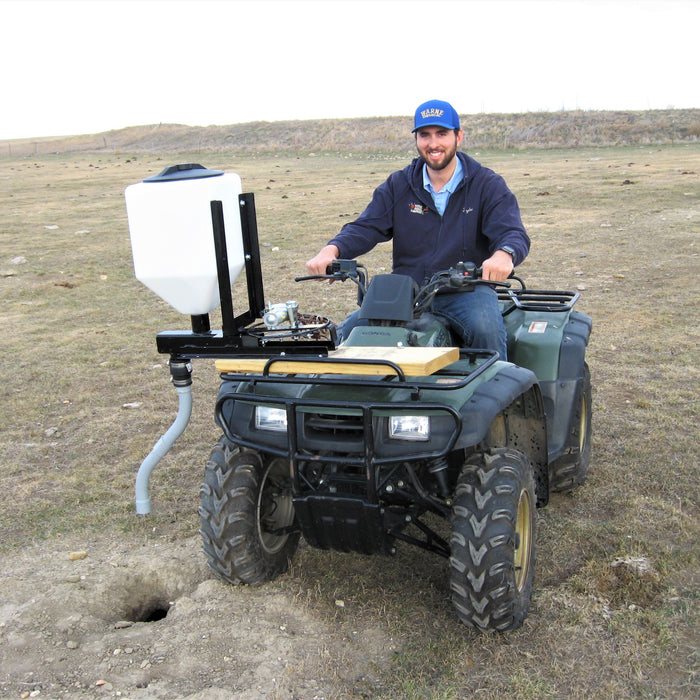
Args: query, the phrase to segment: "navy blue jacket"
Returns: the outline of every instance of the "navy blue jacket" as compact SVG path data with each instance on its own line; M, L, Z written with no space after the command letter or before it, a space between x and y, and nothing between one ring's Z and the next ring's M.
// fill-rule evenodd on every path
M510 246L515 252L515 265L521 263L529 251L530 241L523 226L517 201L502 177L465 154L457 152L464 168L464 178L450 197L443 217L436 211L431 196L423 186L423 158L416 158L403 170L392 173L386 181L375 190L370 204L356 220L345 225L329 243L338 246L340 258L356 258L370 251L376 244L393 239L393 272L409 275L421 284L435 272L446 269L461 261L479 265L503 245Z

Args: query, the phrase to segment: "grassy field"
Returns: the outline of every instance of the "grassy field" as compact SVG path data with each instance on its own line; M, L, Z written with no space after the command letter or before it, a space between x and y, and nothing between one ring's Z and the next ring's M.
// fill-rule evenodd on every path
M590 480L571 496L557 495L540 515L536 585L532 610L522 629L506 636L478 636L461 627L451 614L445 563L405 547L391 560L321 553L302 546L291 572L276 586L342 637L352 624L375 624L401 644L373 689L339 676L326 689L326 698L693 698L698 696L699 487L698 450L699 335L693 312L699 300L700 144L672 146L472 153L479 161L503 174L518 197L534 245L520 272L530 286L581 290L579 308L592 316L595 326L588 353L594 388L594 440ZM113 543L187 539L198 532L198 490L205 460L218 435L212 416L218 380L210 362L196 361L192 424L150 480L155 513L145 519L134 515L132 486L138 465L173 419L177 398L168 381L167 358L156 353L154 336L163 329L187 328L188 322L134 279L123 195L124 188L174 162L201 162L208 167L237 171L256 198L266 296L271 302L297 298L301 309L340 319L353 307L353 289L294 284L293 277L304 272L303 264L345 222L362 211L375 186L406 161L405 156L240 156L128 152L0 156L0 347L6 378L0 410L0 550L6 563L23 550L57 540L109 536ZM651 571L640 577L612 564L623 557L643 557ZM390 250L375 250L363 260L372 273L390 266ZM331 603L342 593L351 623ZM237 288L233 304L241 311L242 295Z

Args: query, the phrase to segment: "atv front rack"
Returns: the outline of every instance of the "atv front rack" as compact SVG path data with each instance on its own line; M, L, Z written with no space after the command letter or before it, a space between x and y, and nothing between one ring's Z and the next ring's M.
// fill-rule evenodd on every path
M292 357L281 355L269 357L259 373L243 374L221 371L221 379L248 384L254 389L256 385L271 384L291 384L320 386L331 385L371 388L390 388L398 382L401 389L411 390L411 400L419 399L424 390L437 391L450 391L462 388L476 379L496 362L499 357L497 351L473 349L459 349L459 360L469 362L466 368L452 365L428 375L436 380L427 378L408 377L397 363L384 359L343 358L317 355L310 356L296 355ZM350 368L359 365L378 367L385 367L386 371L376 376L359 376L359 373L323 374L323 364L332 365L346 365ZM300 365L309 364L309 374L278 375L270 376L278 363ZM283 370L276 370L289 372L286 366ZM439 380L449 376L449 380ZM258 401L262 396L256 395ZM347 405L344 401L339 405Z

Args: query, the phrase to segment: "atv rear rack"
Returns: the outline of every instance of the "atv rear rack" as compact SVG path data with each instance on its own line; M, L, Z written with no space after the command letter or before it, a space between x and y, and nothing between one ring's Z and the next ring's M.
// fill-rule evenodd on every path
M517 308L526 311L563 312L571 310L580 296L579 292L544 290L531 290L523 289L513 290L498 290L498 297L500 302L511 302L512 306L506 308L501 314L505 316Z

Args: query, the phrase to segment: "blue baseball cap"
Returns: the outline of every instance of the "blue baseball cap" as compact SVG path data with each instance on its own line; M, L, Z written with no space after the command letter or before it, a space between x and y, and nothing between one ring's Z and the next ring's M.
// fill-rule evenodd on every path
M451 129L460 129L460 124L459 117L455 109L447 102L439 100L431 100L422 104L416 109L415 116L415 125L412 133L421 128L427 126L438 126Z

